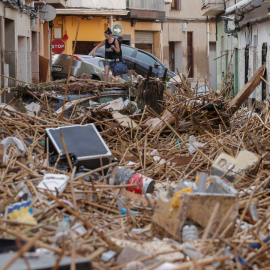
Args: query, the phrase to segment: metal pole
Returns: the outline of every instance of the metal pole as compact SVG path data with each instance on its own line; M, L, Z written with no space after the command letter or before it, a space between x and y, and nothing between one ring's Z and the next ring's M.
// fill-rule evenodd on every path
M53 81L52 74L52 28L50 28L50 75L51 81Z

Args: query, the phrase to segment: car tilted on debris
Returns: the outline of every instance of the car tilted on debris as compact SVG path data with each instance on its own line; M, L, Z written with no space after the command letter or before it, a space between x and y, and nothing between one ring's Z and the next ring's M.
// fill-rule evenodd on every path
M166 67L158 58L151 54L145 51L126 45L121 45L122 53L122 57L126 62L129 70L135 70L136 73L144 77L148 75L148 71L150 66L152 67L151 77L156 77L163 78ZM91 51L89 55L75 55L73 59L71 70L71 75L79 78L82 74L86 74L91 75L93 79L102 81L104 77L104 68L105 48L101 46L96 52L96 57L94 58ZM52 69L52 76L54 80L60 79L67 78L71 59L72 55L62 54L57 56L53 62ZM169 77L174 77L177 75L168 69L167 73ZM127 77L122 75L123 79L127 79Z
M152 54L143 50L137 48L122 44L121 47L122 53L122 57L127 63L128 69L131 70L135 70L136 73L143 76L143 77L148 75L148 71L150 66L152 66L152 72L151 77L163 77L164 75L165 70L167 67L156 57ZM96 56L101 58L105 58L105 50L104 46L96 50ZM176 75L175 73L169 70L167 70L167 74L171 77L175 77ZM90 52L88 56L92 56L92 52Z

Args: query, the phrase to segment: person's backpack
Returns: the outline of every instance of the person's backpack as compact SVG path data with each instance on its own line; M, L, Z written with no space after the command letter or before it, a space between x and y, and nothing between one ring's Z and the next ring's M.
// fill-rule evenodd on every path
M122 51L121 46L123 41L123 37L121 36L114 36L114 39L118 39L117 40L119 44L120 49L119 56L120 60L122 60Z

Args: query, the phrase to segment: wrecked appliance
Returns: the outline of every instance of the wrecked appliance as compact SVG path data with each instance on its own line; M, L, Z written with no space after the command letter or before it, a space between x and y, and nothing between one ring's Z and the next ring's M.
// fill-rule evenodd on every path
M65 153L60 134L60 130L62 130L63 135L68 152L73 154L77 157L78 161L77 168L81 166L90 169L95 169L108 164L111 163L111 158L112 154L101 136L96 128L94 124L89 124L85 125L80 125L68 126L57 128L46 128L46 138L45 142L47 143L47 138L49 138L49 146L48 144L49 153L54 155L59 154L62 149L62 155L66 154ZM45 146L45 151L47 151L47 145ZM102 160L102 165L101 162L101 158Z

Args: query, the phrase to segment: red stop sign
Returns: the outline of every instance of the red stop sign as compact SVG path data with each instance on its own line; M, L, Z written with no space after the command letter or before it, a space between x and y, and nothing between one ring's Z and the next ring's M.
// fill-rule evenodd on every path
M52 52L55 54L60 54L64 52L65 50L65 42L61 39L54 39L52 42Z

